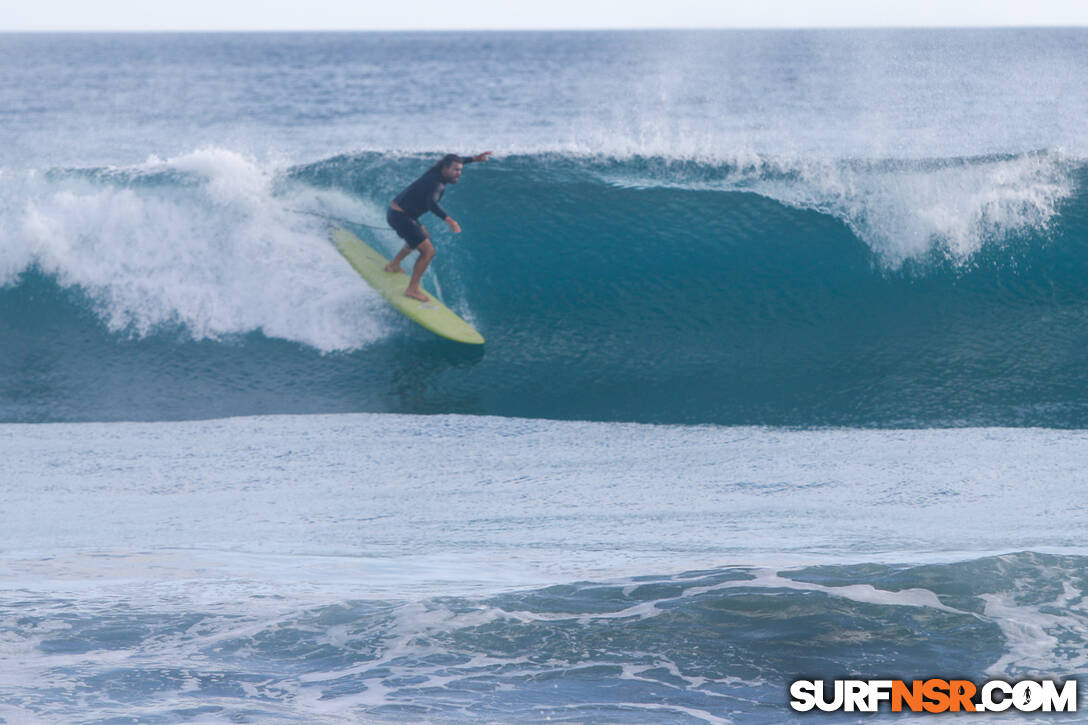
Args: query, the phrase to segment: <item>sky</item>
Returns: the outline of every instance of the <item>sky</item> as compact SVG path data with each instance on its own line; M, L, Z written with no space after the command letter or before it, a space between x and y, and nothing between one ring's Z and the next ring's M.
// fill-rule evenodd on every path
M1088 26L1088 2L1083 0L900 0L892 3L869 0L557 0L328 0L109 0L0 0L0 31L207 30L429 30L516 29L878 27L1051 26Z

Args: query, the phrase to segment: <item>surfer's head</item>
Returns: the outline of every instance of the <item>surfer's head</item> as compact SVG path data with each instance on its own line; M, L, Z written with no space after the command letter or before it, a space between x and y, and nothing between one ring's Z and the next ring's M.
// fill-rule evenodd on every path
M446 154L435 166L441 174L443 179L446 183L457 183L460 177L463 167L462 158L456 154Z

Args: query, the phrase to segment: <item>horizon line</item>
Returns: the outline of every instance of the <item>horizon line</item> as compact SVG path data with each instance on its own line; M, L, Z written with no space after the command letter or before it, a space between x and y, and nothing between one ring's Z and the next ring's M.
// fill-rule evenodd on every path
M705 27L666 26L624 27L552 27L534 28L512 27L418 28L397 27L379 28L165 28L91 28L87 29L65 28L34 28L0 29L0 35L29 34L100 34L173 33L184 34L207 33L439 33L499 33L506 32L529 33L572 32L669 32L730 31L812 31L877 30L966 30L1067 29L1071 30L1088 28L1088 20L1083 24L976 24L928 25L889 25L869 24L845 25L767 26L721 26Z

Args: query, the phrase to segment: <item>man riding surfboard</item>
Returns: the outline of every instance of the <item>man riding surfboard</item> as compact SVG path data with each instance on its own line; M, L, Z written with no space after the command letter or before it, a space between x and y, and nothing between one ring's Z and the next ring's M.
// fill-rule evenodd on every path
M436 252L427 230L419 221L419 217L429 211L445 221L454 233L461 233L460 225L438 204L447 184L457 184L464 164L486 161L492 152L488 151L470 157L448 154L399 194L391 203L387 212L387 222L406 244L384 268L387 273L401 272L400 263L413 251L419 251L405 295L426 303L430 299L419 287L422 276Z

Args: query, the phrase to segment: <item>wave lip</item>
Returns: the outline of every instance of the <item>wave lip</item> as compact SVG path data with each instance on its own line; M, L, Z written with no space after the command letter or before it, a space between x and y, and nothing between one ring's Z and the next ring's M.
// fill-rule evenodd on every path
M1016 238L1046 235L1062 208L1081 188L1077 180L1085 174L1085 162L1053 150L1029 153L968 158L897 160L794 158L750 154L711 162L694 160L638 157L599 164L601 177L616 185L643 188L658 187L756 193L798 209L809 209L841 219L888 267L897 268L907 260L923 258L936 250L958 264L968 263L986 244L999 244Z

